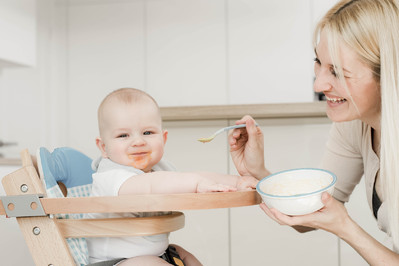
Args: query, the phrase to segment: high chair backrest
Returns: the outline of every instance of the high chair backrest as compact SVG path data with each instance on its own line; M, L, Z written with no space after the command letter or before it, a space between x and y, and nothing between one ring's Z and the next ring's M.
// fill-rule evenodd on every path
M72 148L66 147L57 148L50 152L46 148L42 147L37 150L37 160L38 170L46 191L48 198L61 198L65 196L70 197L88 197L90 194L92 183L92 177L93 171L91 167L92 160L87 156L79 151ZM66 238L67 242L72 255L75 261L79 265L84 265L88 264L88 250L86 240L85 238ZM82 219L84 214L76 213L78 214L57 214L56 217L60 219Z
M60 197L60 191L64 196L73 197L81 197L90 196L93 171L91 167L92 160L89 157L75 149L67 147L57 148L51 153L45 148L41 146L37 153L38 171L39 169L40 176L43 181L49 197ZM65 188L67 191L61 191L61 188Z

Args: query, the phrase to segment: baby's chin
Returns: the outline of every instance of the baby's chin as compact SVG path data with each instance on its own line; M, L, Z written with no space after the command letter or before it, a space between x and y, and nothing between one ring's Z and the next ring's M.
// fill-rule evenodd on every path
M151 158L151 153L143 153L145 154L141 154L137 155L137 154L128 156L130 160L130 166L132 166L137 169L139 169L145 172L147 170L152 168L151 162L152 156Z
M139 168L136 169L142 170L145 173L149 173L154 171L153 168L159 161L155 162L151 161L147 167L141 169Z

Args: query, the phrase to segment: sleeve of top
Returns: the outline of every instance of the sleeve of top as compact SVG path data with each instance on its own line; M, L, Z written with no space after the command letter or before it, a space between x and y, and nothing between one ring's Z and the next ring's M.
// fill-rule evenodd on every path
M361 147L362 133L362 124L357 121L353 122L333 123L322 162L322 168L323 168L332 172L338 177L333 195L338 201L347 202L356 185L359 183L364 172L362 156L360 151Z
M129 178L137 174L133 172L122 169L114 169L107 171L93 174L93 179L92 196L117 196L120 188L123 183Z

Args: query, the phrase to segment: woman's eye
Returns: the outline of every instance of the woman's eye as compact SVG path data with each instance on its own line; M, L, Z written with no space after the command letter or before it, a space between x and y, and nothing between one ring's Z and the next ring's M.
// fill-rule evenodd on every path
M314 61L315 63L320 65L321 64L319 59L318 58L314 58Z
M332 67L330 68L330 72L335 78L337 75L335 69Z
M117 137L120 138L127 138L128 136L128 134L121 134Z
M153 133L150 131L146 131L142 134L145 135L151 135Z

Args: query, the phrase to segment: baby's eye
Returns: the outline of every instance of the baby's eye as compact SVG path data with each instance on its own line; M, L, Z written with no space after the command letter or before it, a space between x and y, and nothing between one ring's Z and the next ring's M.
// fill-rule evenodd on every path
M127 138L128 136L129 135L125 133L123 134L118 135L117 139L118 138Z
M142 134L145 135L150 135L154 133L150 131L146 131Z

